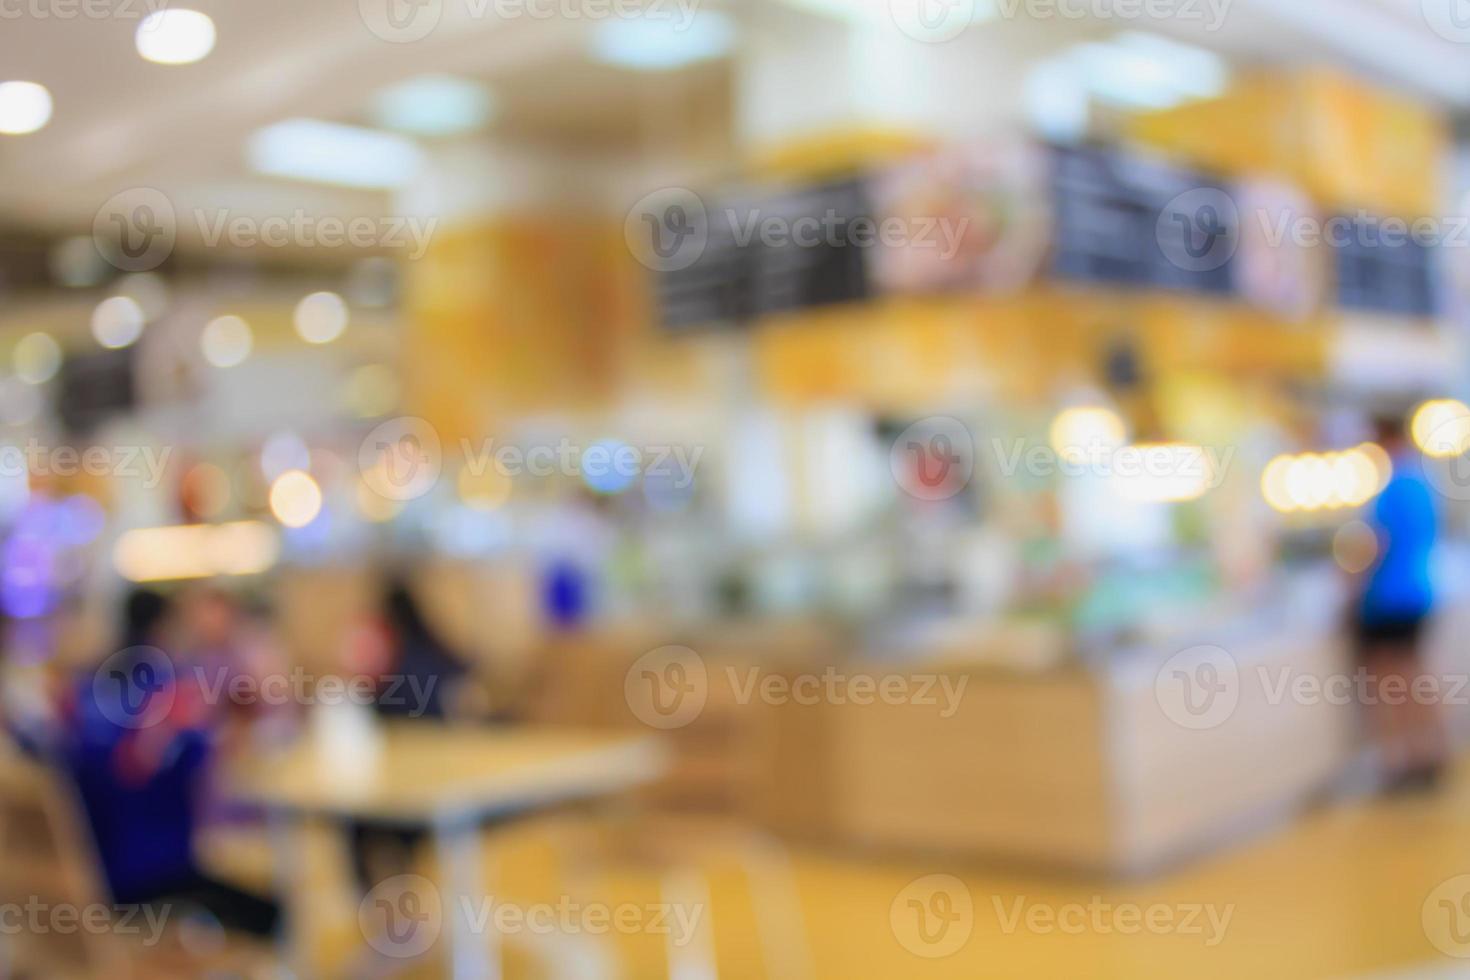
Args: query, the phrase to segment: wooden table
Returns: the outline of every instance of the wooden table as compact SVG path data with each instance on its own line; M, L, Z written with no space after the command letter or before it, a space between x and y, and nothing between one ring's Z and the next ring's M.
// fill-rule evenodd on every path
M453 978L496 978L500 967L485 937L474 934L473 902L484 893L481 829L487 821L514 819L565 802L614 795L658 778L667 768L666 750L658 737L548 728L465 729L426 724L388 725L378 748L349 761L326 750L319 740L306 737L281 754L255 760L235 773L231 788L239 799L265 807L270 815L278 857L277 875L284 895L303 894L302 866L291 851L297 822L312 817L393 823L426 829L432 836L443 873ZM304 946L288 927L287 955L299 977L310 973L300 969Z

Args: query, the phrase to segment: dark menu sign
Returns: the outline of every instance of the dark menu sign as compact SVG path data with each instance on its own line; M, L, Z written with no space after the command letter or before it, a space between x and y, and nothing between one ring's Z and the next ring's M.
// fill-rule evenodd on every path
M1052 271L1058 278L1111 285L1190 290L1223 294L1232 291L1231 265L1235 244L1239 239L1239 218L1227 187L1213 178L1156 161L1097 147L1069 148L1053 148L1052 177L1054 220Z
M753 316L753 267L748 248L742 247L739 225L731 220L729 215L746 209L732 199L701 210L684 208L676 203L660 217L665 233L689 235L687 247L696 250L692 263L674 262L675 267L658 272L655 287L664 327L670 331L738 326Z
M759 245L751 252L754 262L754 309L759 315L865 300L871 295L867 265L874 246L872 231L875 223L864 184L855 180L810 188L764 201L755 229Z
M66 359L60 372L58 410L65 429L75 435L87 435L110 418L129 412L135 404L133 361L133 347L125 349L73 356Z
M874 222L863 181L852 180L766 197L730 197L713 202L691 217L688 208L663 216L665 228L678 230L695 249L692 260L658 273L656 287L664 328L680 331L698 327L741 324L759 316L867 299L872 293L868 268Z
M1382 221L1362 216L1352 218L1338 217L1328 222L1328 229L1338 229L1323 237L1333 251L1339 307L1415 317L1433 317L1438 309L1433 246L1404 234L1397 234Z

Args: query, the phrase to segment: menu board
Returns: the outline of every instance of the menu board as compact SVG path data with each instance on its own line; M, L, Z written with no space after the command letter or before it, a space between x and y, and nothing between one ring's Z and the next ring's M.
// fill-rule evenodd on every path
M1354 233L1332 235L1327 239L1333 252L1337 283L1338 305L1345 309L1361 310L1415 317L1435 317L1439 307L1432 246L1405 237L1385 241L1381 231L1382 223L1359 217L1336 219L1353 223Z
M852 180L804 189L763 201L755 223L746 222L745 231L756 230L753 249L753 308L760 315L866 300L871 294L866 264L875 225L864 182Z
M763 315L864 300L872 294L867 266L875 225L863 180L849 180L776 195L728 197L708 205L689 234L703 237L702 252L686 267L659 273L656 287L665 329L682 330L703 326L737 325Z
M1016 290L1032 282L1043 265L1047 252L1051 225L1045 149L1027 141L1007 140L964 145L926 154L875 175L870 186L874 206L885 233L871 266L878 285L887 292L908 293L978 290L992 293Z
M1052 182L1054 219L1052 271L1059 278L1112 285L1190 290L1224 294L1232 291L1231 244L1239 239L1239 220L1227 186L1209 177L1149 159L1097 147L1055 147L1052 153Z
M748 248L742 247L740 225L730 217L747 209L739 200L719 201L700 212L662 215L662 219L668 227L676 227L681 222L689 222L687 233L703 244L698 257L685 267L664 270L657 275L655 287L664 328L671 331L738 326L750 320L753 314L752 260Z
M85 436L110 418L130 412L135 402L133 362L133 348L71 356L63 364L59 379L58 412L68 433Z

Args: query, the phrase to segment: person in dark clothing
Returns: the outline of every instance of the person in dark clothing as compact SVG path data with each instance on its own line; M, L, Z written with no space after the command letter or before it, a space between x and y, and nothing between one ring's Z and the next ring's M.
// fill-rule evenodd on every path
M441 723L487 713L476 708L478 691L469 664L445 642L427 620L404 578L395 575L386 585L372 630L379 653L367 657L379 680L373 708L383 718L398 721ZM349 828L355 876L363 892L369 891L383 875L374 872L375 866L402 870L426 835L423 829L355 820Z
M201 786L214 757L214 723L203 689L164 652L171 605L158 593L139 589L127 598L120 650L81 676L58 713L61 724L41 742L42 753L64 769L74 783L95 841L112 899L119 905L171 905L205 913L227 929L263 936L274 933L279 919L278 904L211 878L198 867L193 844L198 825Z
M459 711L459 700L470 673L468 665L449 648L427 621L404 581L396 579L389 583L382 603L391 654L389 672L397 686L396 694L388 695L389 684L380 685L380 695L374 702L375 711L386 717L419 717L443 721L450 713Z

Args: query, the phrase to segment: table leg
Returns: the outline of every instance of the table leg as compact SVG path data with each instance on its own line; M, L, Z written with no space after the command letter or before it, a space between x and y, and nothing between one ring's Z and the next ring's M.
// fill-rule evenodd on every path
M488 926L489 918L483 915L481 905L487 897L484 879L484 858L481 827L478 821L461 819L434 824L435 843L443 885L443 912L449 931L450 975L456 980L498 980L501 976L498 938Z
M266 817L275 863L275 878L279 887L280 919L277 942L284 980L302 980L312 975L307 945L299 915L301 897L307 893L304 861L299 846L301 825L286 812L272 809Z

